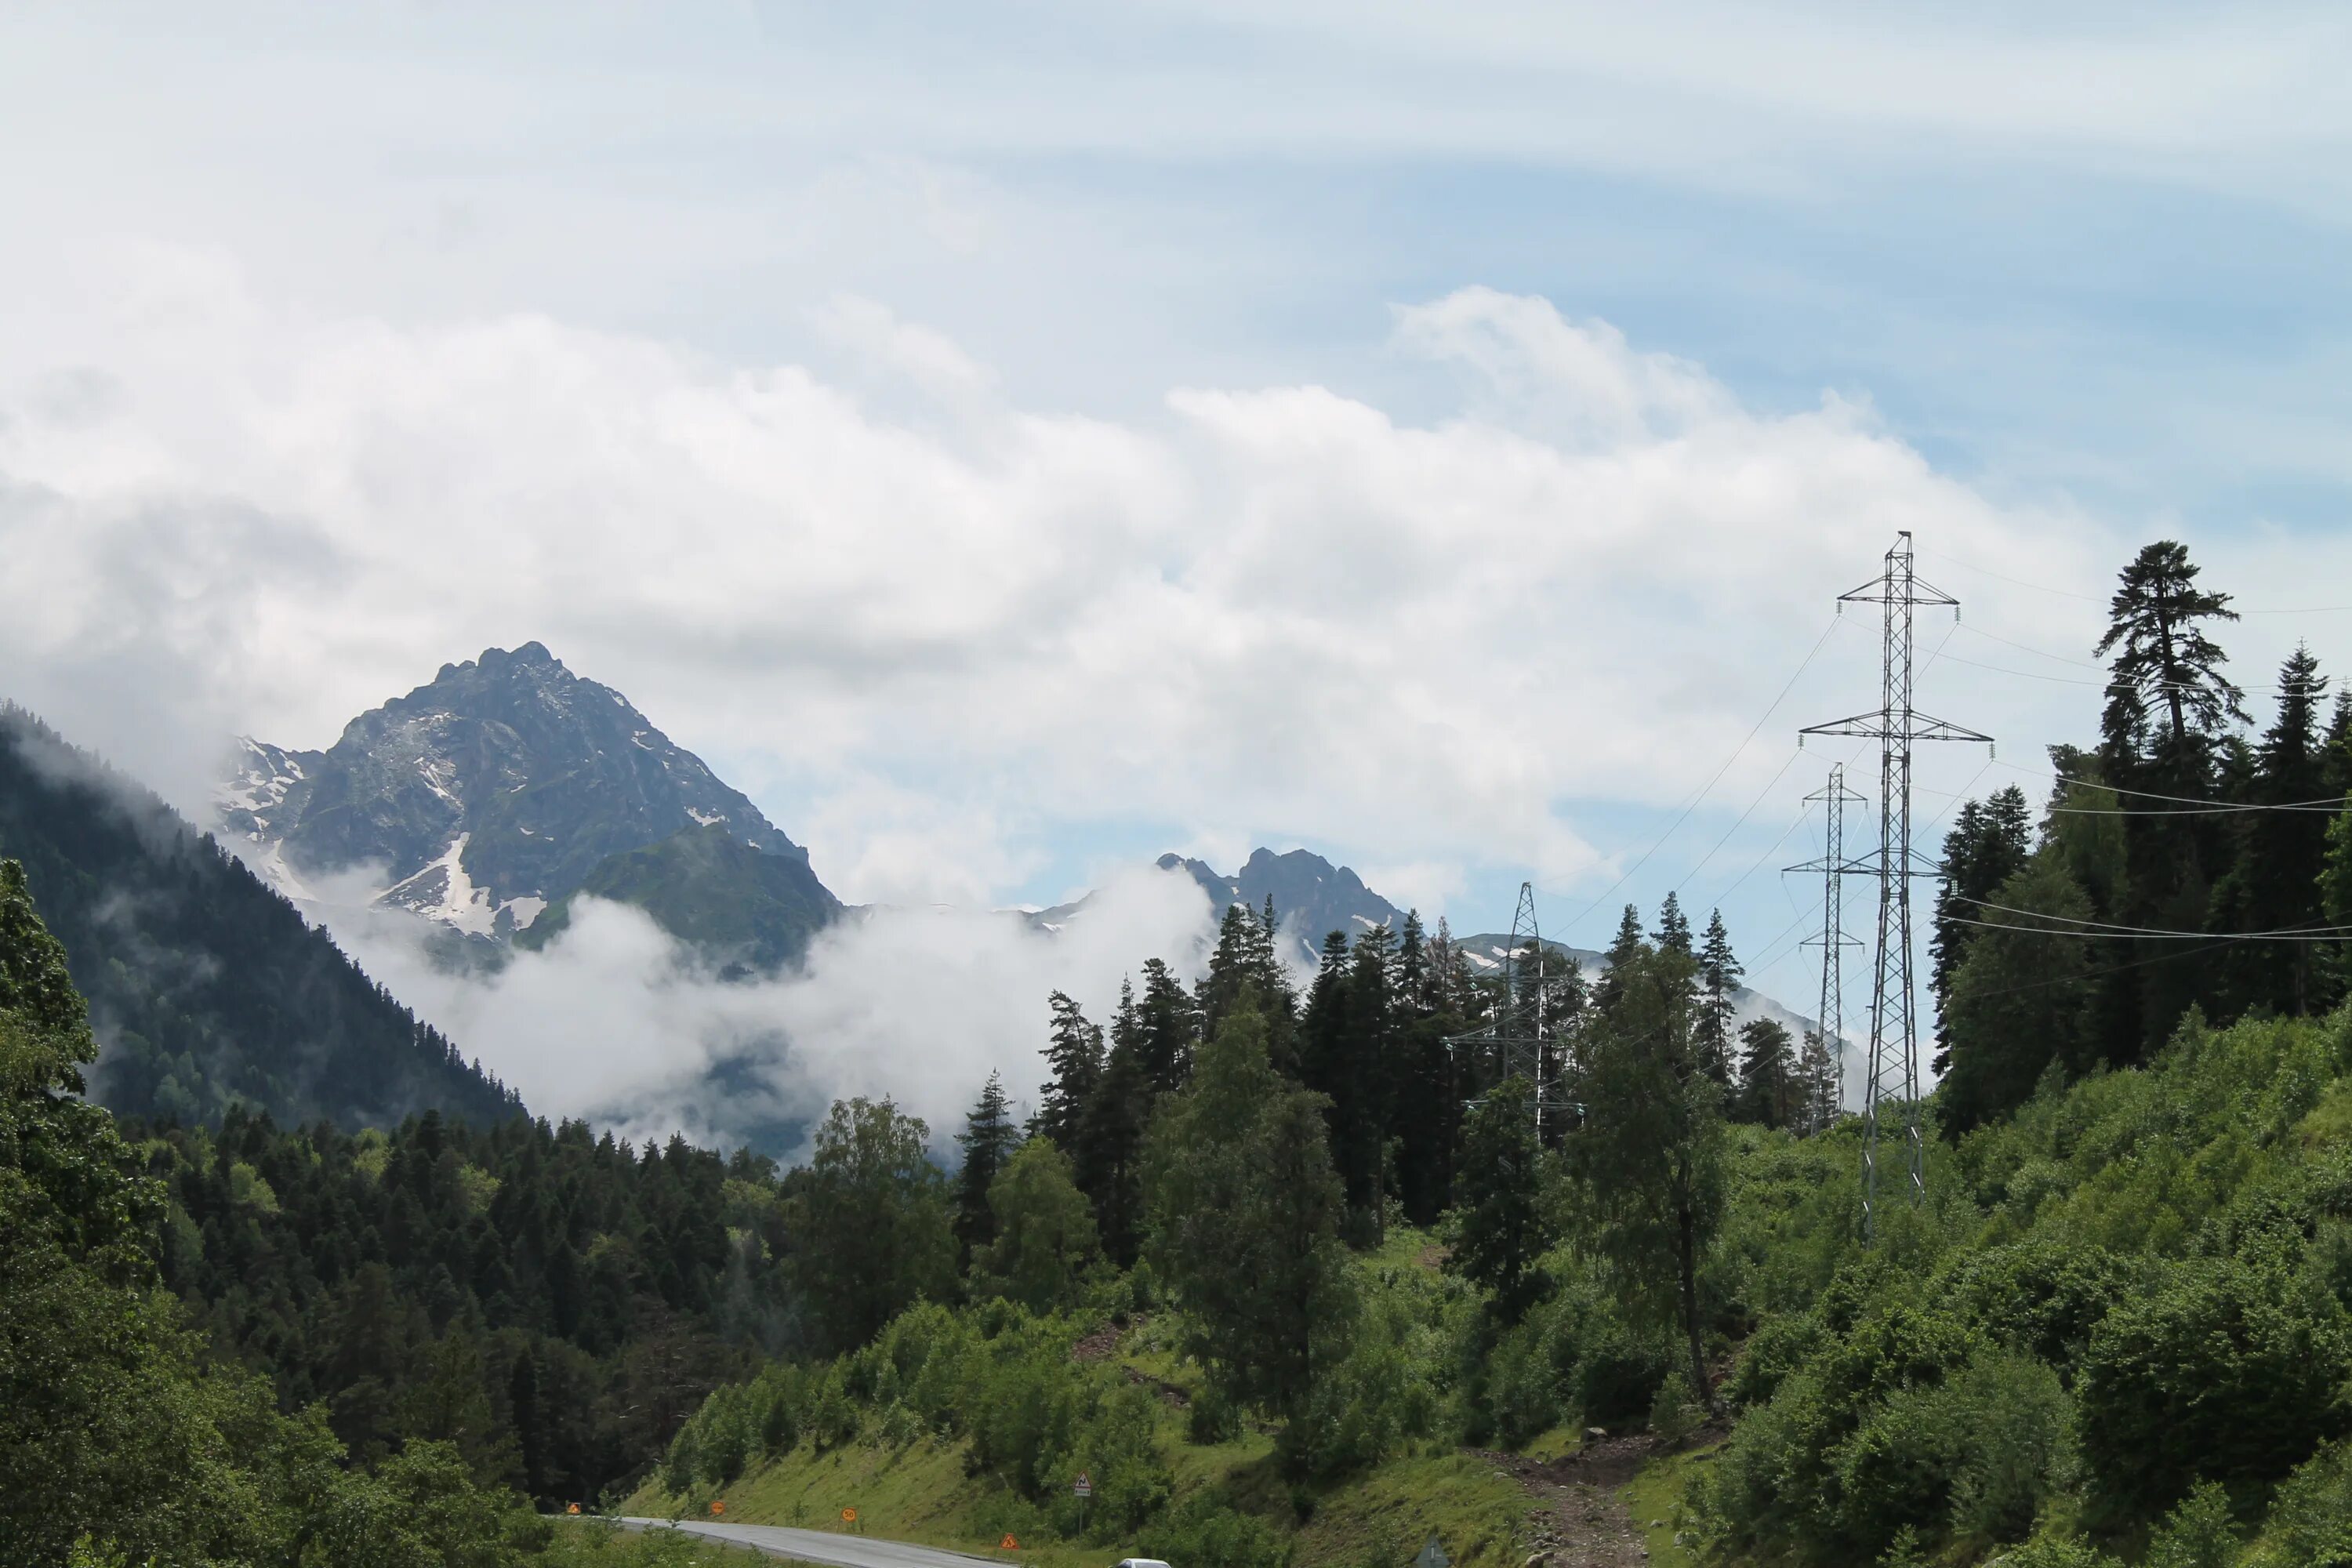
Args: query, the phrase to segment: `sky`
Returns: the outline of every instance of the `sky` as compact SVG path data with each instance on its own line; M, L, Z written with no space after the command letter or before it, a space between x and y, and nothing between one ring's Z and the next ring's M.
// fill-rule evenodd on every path
M912 5L23 7L0 21L0 688L194 811L225 733L310 747L448 661L535 638L633 701L761 805L845 900L969 906L1054 902L1173 848L1232 868L1255 845L1313 847L1456 929L1498 928L1529 879L1548 933L1601 946L1623 901L1721 904L1756 984L1800 1006L1812 995L1819 887L1780 869L1814 854L1825 768L1875 758L1795 731L1875 704L1876 628L1834 605L1910 529L1922 574L1964 602L1920 622L1921 706L1998 738L1921 758L1921 844L1964 795L2015 782L2040 799L2043 746L2093 732L2099 674L2088 662L2116 570L2147 539L2176 536L2250 615L2224 640L2250 689L2302 638L2334 669L2352 658L2352 17L2340 7L1381 5Z

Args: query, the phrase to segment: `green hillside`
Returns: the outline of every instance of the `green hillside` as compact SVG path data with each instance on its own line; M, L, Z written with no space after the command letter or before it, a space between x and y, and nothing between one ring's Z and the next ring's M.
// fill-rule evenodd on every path
M514 939L520 947L541 948L567 930L576 900L597 897L642 908L668 933L721 963L768 971L801 956L814 934L838 917L840 905L814 878L804 858L763 851L743 843L721 825L690 826L653 845L608 857L589 872L575 892L555 901Z
M518 1098L368 977L290 904L150 792L71 746L26 711L0 704L0 854L19 861L48 926L63 943L76 984L88 998L101 1050L91 1089L105 1105L126 1115L215 1121L235 1105L262 1110L286 1124L329 1119L349 1128L387 1125L432 1109L485 1128L520 1111Z

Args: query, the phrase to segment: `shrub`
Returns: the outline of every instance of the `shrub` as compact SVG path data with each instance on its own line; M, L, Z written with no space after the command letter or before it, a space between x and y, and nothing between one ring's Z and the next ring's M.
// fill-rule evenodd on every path
M2339 1443L2326 1448L2296 1469L2280 1488L2267 1521L2265 1564L2284 1568L2345 1568L2352 1563L2352 1445Z
M2303 1289L2273 1254L2191 1258L2170 1268L2159 1289L2115 1309L2095 1332L2080 1383L2084 1449L2099 1496L2122 1517L2151 1515L2181 1499L2200 1478L2256 1485L2279 1479L2347 1425L2341 1391L2352 1365L2341 1308L2318 1289Z
M1686 1375L1677 1370L1661 1383L1649 1415L1648 1427L1659 1442L1669 1447L1679 1445L1699 1424L1705 1414Z
M1137 1538L1141 1553L1190 1568L1289 1568L1292 1552L1290 1538L1259 1519L1235 1512L1222 1496L1213 1491L1195 1496L1141 1531Z
M2143 1560L2144 1568L2228 1568L2236 1560L2238 1545L2228 1493L2217 1483L2208 1482L2196 1487L2157 1531Z

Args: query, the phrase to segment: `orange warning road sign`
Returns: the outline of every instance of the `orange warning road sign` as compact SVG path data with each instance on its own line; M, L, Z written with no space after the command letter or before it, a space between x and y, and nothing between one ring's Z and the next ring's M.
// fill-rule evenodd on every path
M725 1511L725 1504L723 1500L714 1500L709 1506L709 1511L714 1516L723 1515Z
M1019 1543L1015 1536L1008 1532L1003 1536L999 1543L1000 1550L1010 1551L1015 1551L1019 1549Z
M858 1517L856 1510L853 1507L845 1507L841 1511L840 1516L844 1522L856 1522Z
M581 1506L575 1502L569 1505L567 1512L572 1515L579 1515L582 1511Z

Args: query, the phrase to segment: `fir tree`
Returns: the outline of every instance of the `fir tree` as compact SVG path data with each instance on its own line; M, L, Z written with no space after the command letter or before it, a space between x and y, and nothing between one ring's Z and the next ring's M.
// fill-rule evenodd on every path
M1696 1026L1696 1040L1702 1069L1720 1084L1730 1084L1733 997L1744 973L1734 954L1719 910L1712 910L1703 943L1697 953L1701 998Z
M992 1071L972 1110L968 1114L966 1129L956 1137L963 1155L957 1185L956 1233L962 1261L968 1263L973 1251L995 1239L995 1220L988 1196L991 1189L1022 1137L1011 1116L999 1073Z

